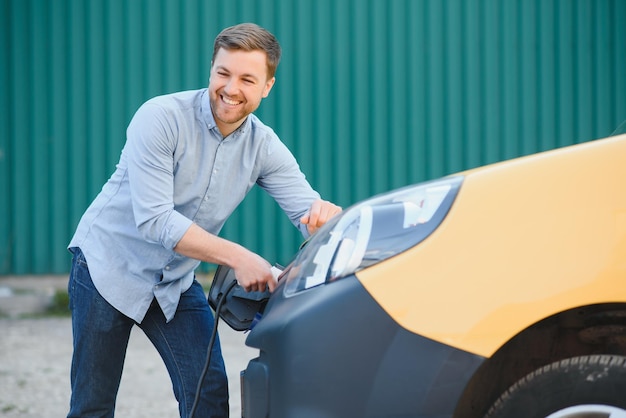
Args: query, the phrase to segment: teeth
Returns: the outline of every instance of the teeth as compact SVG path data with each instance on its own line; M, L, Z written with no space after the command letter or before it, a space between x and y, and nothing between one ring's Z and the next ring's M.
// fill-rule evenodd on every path
M231 105L235 105L239 104L239 101L237 101L231 100L225 97L223 97L223 101L227 104Z

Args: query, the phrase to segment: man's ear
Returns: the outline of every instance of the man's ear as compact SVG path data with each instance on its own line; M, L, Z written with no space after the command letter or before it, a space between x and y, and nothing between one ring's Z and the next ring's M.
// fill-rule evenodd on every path
M267 81L265 86L264 89L263 96L261 97L265 98L268 96L275 82L275 77L272 77L271 79Z

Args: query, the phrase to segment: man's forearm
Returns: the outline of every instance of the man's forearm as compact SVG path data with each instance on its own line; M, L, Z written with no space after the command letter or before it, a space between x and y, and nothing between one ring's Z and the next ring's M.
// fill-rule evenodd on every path
M235 275L239 284L249 291L263 291L267 286L272 292L276 285L276 281L271 272L271 265L263 258L238 244L219 237L204 230L196 224L192 224L174 248L176 252L185 256L210 263L229 266L235 271Z
M240 245L217 236L206 231L197 225L193 223L174 248L174 251L185 256L209 263L220 264L226 265L230 267L235 267L236 260L244 255L248 251Z

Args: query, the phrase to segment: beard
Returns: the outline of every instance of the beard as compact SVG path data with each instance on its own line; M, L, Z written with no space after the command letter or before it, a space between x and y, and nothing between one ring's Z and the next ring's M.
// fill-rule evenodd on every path
M214 92L210 94L210 102L213 115L216 120L224 124L231 125L236 124L240 125L244 121L247 116L258 108L258 104L251 103L244 100L238 106L230 106L223 101L220 92Z

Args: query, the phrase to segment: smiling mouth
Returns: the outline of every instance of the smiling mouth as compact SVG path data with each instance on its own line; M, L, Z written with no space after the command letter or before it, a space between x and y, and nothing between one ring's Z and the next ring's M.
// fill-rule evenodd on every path
M235 106L240 104L243 102L236 100L230 99L222 95L221 98L224 103L231 106Z

